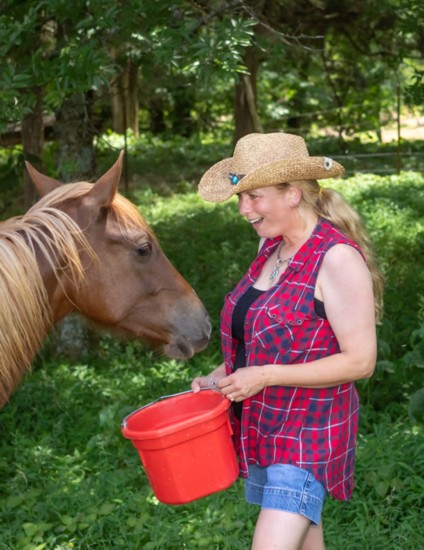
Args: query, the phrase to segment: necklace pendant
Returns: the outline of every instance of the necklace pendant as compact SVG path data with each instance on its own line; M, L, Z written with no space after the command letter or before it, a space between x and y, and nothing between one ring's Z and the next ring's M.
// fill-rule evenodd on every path
M271 273L269 278L270 280L274 280L277 276L279 273L281 261L282 260L278 259L274 268Z

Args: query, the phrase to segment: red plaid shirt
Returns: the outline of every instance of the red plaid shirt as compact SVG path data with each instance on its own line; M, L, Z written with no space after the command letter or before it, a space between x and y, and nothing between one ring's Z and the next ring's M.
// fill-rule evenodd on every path
M317 389L277 386L269 387L243 402L242 425L233 417L235 439L240 459L241 476L246 477L249 464L257 464L263 467L276 463L288 463L311 471L333 497L342 500L350 498L354 484L353 478L358 414L358 400L354 383L347 383L336 387ZM292 259L276 285L260 295L248 311L245 322L246 366L259 366L269 364L286 364L307 363L339 352L339 345L328 321L317 316L314 307L314 292L318 273L325 254L334 245L342 243L359 248L330 223L321 219L309 239ZM228 374L232 372L238 342L232 336L231 325L233 310L239 298L257 278L265 261L278 245L280 238L266 240L260 252L241 281L226 298L221 315L221 333L223 354Z

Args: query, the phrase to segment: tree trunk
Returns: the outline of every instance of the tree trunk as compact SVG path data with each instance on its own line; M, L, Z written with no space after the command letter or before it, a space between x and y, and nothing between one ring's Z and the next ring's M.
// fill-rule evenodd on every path
M157 98L153 97L148 99L148 106L147 104L150 119L149 126L150 131L155 135L162 133L166 130L165 116L164 109L163 101L161 98Z
M21 136L24 158L34 165L37 169L42 171L44 140L43 111L43 91L41 87L38 87L33 90L36 100L33 111L25 116L22 122ZM25 208L27 209L36 201L36 191L27 171L25 169L24 174L24 194Z
M85 94L76 94L65 99L56 115L56 121L54 131L58 146L57 159L58 177L62 182L92 181L95 171L95 160L93 142L94 129L92 118L92 104L93 96L90 91ZM73 360L83 357L92 349L98 345L98 335L88 327L84 320L77 315L67 317L57 324L51 336L51 340L56 352Z
M54 131L58 145L57 162L59 177L64 182L84 180L90 180L93 176L95 172L95 161L93 143L94 127L92 117L92 93L88 92L85 94L76 94L65 99L60 108L56 114L56 121Z
M195 87L194 87L184 79L177 84L172 93L174 104L170 117L173 131L174 133L187 138L193 134L194 128L193 118L191 114L195 98Z
M132 129L135 137L139 137L139 110L138 87L139 68L135 63L129 60L126 73L127 83L127 97L126 101L127 115L127 126Z
M137 65L129 59L126 64L121 73L117 75L111 83L112 119L112 128L116 133L124 134L128 128L132 129L137 138L139 135L139 115L138 86L138 77L139 71Z
M253 48L249 46L246 50L244 57L244 65L247 67L249 74L241 75L239 82L236 86L235 93L235 125L234 144L242 137L250 133L261 133L263 130L257 112L256 106L257 88L256 84L257 72L259 63L257 57Z

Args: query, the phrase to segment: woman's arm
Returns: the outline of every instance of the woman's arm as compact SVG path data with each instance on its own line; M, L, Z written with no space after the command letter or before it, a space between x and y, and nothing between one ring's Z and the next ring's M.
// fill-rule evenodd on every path
M255 366L241 369L219 381L218 386L225 395L231 394L234 399L240 401L257 393L267 386L277 385L316 388L330 387L372 376L375 367L376 357L376 338L373 291L370 273L360 253L351 246L341 244L333 247L326 254L317 281L316 296L323 299L328 320L339 343L340 352L334 355L304 364Z

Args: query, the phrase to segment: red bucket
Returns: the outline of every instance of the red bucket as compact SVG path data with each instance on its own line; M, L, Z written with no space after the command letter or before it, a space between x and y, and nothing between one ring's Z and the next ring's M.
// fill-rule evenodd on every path
M215 390L204 390L197 393L185 392L171 396L164 397L135 411L125 418L121 426L122 434L132 441L139 454L154 493L159 501L169 504L183 504L227 488L238 478L239 466L231 438L232 432L228 415L229 400Z

